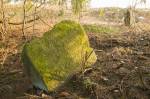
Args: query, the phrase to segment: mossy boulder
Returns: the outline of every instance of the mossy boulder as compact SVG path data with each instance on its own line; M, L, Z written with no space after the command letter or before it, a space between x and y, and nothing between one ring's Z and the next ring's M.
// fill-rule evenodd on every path
M89 66L93 64L96 60L96 56L94 52L91 51L94 49L90 48L90 47L87 35L81 25L73 21L69 21L65 20L55 25L52 30L49 31L44 34L42 38L37 38L25 44L24 49L23 47L22 58L23 62L28 75L30 78L34 86L35 86L46 91L52 91L58 87L66 80L69 75L76 71L80 70L81 66L81 64L85 58L82 56L89 56L89 58L87 58L86 65L84 66Z

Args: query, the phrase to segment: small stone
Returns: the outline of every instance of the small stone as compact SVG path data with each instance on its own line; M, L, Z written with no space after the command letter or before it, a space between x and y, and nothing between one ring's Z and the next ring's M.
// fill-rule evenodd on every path
M114 90L115 93L118 93L120 91L118 90Z
M135 69L138 69L138 67L135 67Z
M71 95L67 92L62 92L58 95L61 97L66 97Z
M42 96L41 97L45 99L53 99L52 96L47 95L43 93L42 92Z
M139 39L142 41L145 39L143 38Z
M107 77L101 76L101 77L104 81L108 81L109 79Z
M123 60L119 61L123 64L125 63Z

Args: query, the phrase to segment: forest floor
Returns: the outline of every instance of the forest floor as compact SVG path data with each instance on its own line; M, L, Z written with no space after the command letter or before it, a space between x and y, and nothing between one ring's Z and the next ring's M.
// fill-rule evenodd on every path
M97 56L97 61L91 68L87 69L82 73L77 73L62 87L55 92L51 93L48 95L41 93L38 97L39 92L32 89L32 86L27 76L23 71L23 66L21 60L21 50L23 46L24 42L20 36L14 32L9 37L14 39L8 39L8 43L6 47L9 47L8 51L6 56L1 48L1 59L7 56L4 62L4 64L0 73L0 99L42 99L99 99L150 99L150 32L135 32L127 31L129 32L124 32L116 34L111 35L106 33L88 33L89 38L91 46L94 48ZM28 39L34 38L33 36L29 36Z

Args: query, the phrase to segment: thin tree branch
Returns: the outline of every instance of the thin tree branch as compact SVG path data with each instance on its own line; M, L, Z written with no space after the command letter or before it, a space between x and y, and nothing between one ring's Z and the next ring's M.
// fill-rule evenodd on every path
M24 24L24 22L15 22L17 23L13 22L8 22L8 24L13 25L20 25ZM29 20L25 21L25 23L29 23L30 23L34 21L34 19ZM41 18L37 17L36 16L35 20L39 20ZM3 23L2 19L1 21L0 19L0 23Z
M26 11L25 7L26 3L26 0L24 0L23 5L23 21L22 28L23 38L26 39L25 34L25 30L24 30L26 22L25 19L26 21Z
M35 32L35 25L36 19L35 21L37 9L37 3L36 3L33 15L34 15L33 28L33 35Z

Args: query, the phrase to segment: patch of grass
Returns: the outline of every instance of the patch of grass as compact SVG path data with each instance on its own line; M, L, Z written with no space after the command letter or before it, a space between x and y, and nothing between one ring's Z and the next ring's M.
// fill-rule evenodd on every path
M119 32L119 28L115 27L108 26L96 25L89 25L85 24L87 25L83 25L84 28L87 33L114 33Z

